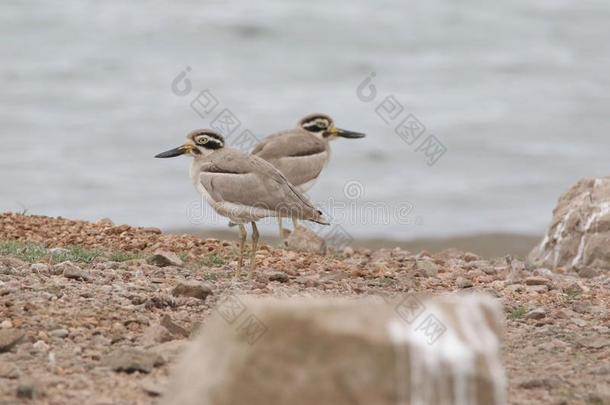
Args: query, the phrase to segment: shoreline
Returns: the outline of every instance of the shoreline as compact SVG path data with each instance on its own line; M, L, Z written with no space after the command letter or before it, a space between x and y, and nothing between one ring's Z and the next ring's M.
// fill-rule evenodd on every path
M356 238L349 245L354 248L365 248L373 250L385 248L398 248L416 253L422 251L426 251L430 253L438 253L447 249L454 249L471 252L486 258L501 257L508 255L523 259L542 240L542 235L496 232L485 233L467 234L444 237L419 238L407 240L403 240L379 238ZM224 240L232 240L236 238L237 232L231 229L223 230L205 230L190 227L188 228L170 228L163 231L166 233L176 235L194 235L204 239L209 238ZM272 246L279 246L282 244L276 234L263 233L261 237L266 243Z

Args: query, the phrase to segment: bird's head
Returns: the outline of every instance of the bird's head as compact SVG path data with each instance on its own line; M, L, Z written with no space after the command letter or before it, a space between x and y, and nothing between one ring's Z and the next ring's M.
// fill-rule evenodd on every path
M337 137L349 138L353 139L365 137L365 134L357 132L342 129L336 127L332 118L326 114L314 113L306 116L299 121L298 126L303 129L320 138L329 140L334 139Z
M210 129L198 129L192 131L187 135L186 142L182 145L176 148L160 153L155 156L157 158L169 158L187 154L194 156L205 156L216 150L224 147L224 137L219 133Z

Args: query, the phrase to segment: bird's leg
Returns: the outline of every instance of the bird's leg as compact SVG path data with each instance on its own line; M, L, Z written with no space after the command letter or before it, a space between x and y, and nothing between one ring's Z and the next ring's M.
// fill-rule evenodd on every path
M251 277L255 267L255 258L259 236L259 233L255 222L251 222L252 226L252 248L250 256L250 277Z
M236 277L239 277L240 274L243 266L243 259L245 247L245 241L247 236L247 232L245 227L244 224L239 224L240 240L240 255L238 263L238 268L237 272Z
M282 242L285 243L284 231L282 225L282 219L281 217L277 217L278 224L279 228L279 234Z
M298 222L297 218L294 218L293 216L292 220L294 228L294 231L296 231L298 226Z

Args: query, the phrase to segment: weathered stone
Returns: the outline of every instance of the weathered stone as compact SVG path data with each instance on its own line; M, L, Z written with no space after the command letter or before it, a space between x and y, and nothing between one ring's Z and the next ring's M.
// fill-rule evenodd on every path
M161 320L160 325L167 329L171 334L183 337L189 337L191 333L184 328L174 322L168 314L165 314Z
M19 377L20 373L18 368L14 362L11 362L0 360L0 378L15 379Z
M129 373L139 371L146 373L150 373L154 367L164 364L163 359L157 354L153 352L144 351L133 348L131 348L117 350L108 355L103 363L115 371L121 371Z
M201 300L205 300L211 293L212 295L212 290L210 286L198 282L188 281L182 281L177 284L172 291L172 296L183 296L188 297L197 298Z
M610 177L582 179L564 194L560 198L556 207L553 212L553 218L550 226L545 236L538 246L531 251L527 258L528 267L548 267L554 269L561 267L568 269L596 268L606 271L610 270Z
M286 273L282 272L272 272L268 277L269 281L275 281L279 282L284 283L289 281L289 277Z
M175 253L167 251L158 250L148 259L148 263L159 267L174 266L180 267L184 265L184 262Z
M541 319L546 317L546 311L542 308L537 308L533 310L532 310L525 314L525 319L532 319L536 320Z
M77 280L90 281L91 278L89 274L85 271L71 262L67 261L59 264L54 267L55 272L61 272L65 278Z
M30 265L30 270L34 271L32 272L43 273L49 273L51 268L48 264L44 263L34 263Z
M67 329L61 328L60 329L56 329L49 332L49 335L54 337L61 338L63 339L69 335L69 331Z
M424 275L427 277L437 277L439 268L437 264L431 261L427 260L419 260L416 265L418 270L419 271Z
M599 349L610 345L610 338L606 336L595 336L591 337L585 337L578 340L579 344L585 347L595 349Z
M27 378L20 381L17 387L16 394L16 398L27 399L38 399L44 396L44 389L42 385L39 381L34 380L30 378Z
M458 403L455 392L463 392L459 399L464 403L506 403L505 380L499 356L499 337L501 333L501 313L496 300L471 294L462 296L450 296L408 304L399 312L394 304L376 300L319 299L311 300L294 298L290 300L241 298L247 311L228 322L229 312L217 311L206 323L202 332L184 353L169 388L164 395L164 404L250 404L255 405L282 404L353 404L356 397L359 403L380 405L401 403L409 400L421 403L439 403L443 397L447 403ZM485 339L469 340L464 336L485 336ZM462 386L469 386L473 389L461 391Z
M327 248L326 241L304 226L298 225L285 241L287 249L292 251L318 253L322 255L326 254Z
M0 329L0 353L5 352L10 350L24 337L24 333L17 329Z
M456 286L459 288L469 288L473 286L473 285L472 281L466 278L459 276L456 280Z
M547 287L551 283L549 279L542 277L537 277L533 276L531 277L527 277L525 280L525 284L529 286L540 285L547 285Z

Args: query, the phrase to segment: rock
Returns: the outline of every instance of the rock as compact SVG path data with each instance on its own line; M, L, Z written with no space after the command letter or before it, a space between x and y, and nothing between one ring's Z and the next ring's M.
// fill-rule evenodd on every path
M0 360L0 378L14 379L18 378L20 374L19 370L16 365L12 362L11 362Z
M49 349L49 345L45 342L42 340L37 340L33 345L33 347L36 351L41 352L47 352Z
M528 285L526 288L528 292L539 293L544 293L548 292L549 289L547 285Z
M289 277L286 273L282 272L272 272L268 277L269 281L275 281L279 282L284 283L289 281Z
M56 247L54 248L49 248L47 251L48 253L53 254L62 254L69 253L69 250L64 248Z
M146 373L150 373L154 367L164 364L163 359L157 354L153 352L144 351L133 348L129 348L125 349L119 349L108 355L103 363L115 371L121 371L129 373L139 371Z
M172 296L183 296L188 297L197 298L201 300L205 300L212 292L212 288L207 285L198 282L188 281L182 281L177 284L172 291Z
M51 267L48 264L44 263L34 263L30 265L30 270L34 272L43 273L50 273L50 271Z
M420 272L427 277L436 277L438 274L439 267L436 263L426 260L418 260L416 264L418 271Z
M142 333L140 340L142 346L147 347L160 343L170 341L175 339L172 333L162 326L157 324L158 325L152 325L146 328Z
M24 333L17 329L0 329L0 353L9 351L24 337Z
M590 267L606 271L610 270L610 177L581 179L573 187L560 197L557 205L553 211L553 218L544 238L530 253L527 259L528 267L547 267L553 269L562 267L568 270L576 270Z
M469 294L462 296L449 296L421 301L409 295L403 299L400 314L394 304L372 299L316 299L292 298L287 300L246 298L241 299L246 310L232 317L230 324L222 311L215 312L205 325L201 333L182 355L161 404L191 405L205 403L266 405L271 404L353 404L356 397L361 404L391 405L411 399L412 403L436 403L441 396L448 403L457 403L455 381L470 387L459 399L466 403L505 403L506 383L499 355L502 319L499 305L490 297ZM463 336L479 336L485 339L467 340Z
M55 272L61 272L65 278L78 280L89 281L90 279L89 274L71 262L67 261L59 264L54 267Z
M9 329L13 328L13 324L11 320L10 319L6 319L0 323L0 329Z
M459 276L456 280L456 286L459 288L469 288L473 286L473 285L472 281L463 277Z
M480 258L479 256L475 254L470 252L465 252L462 257L465 262L471 262L479 260Z
M49 332L49 335L54 337L61 338L63 339L69 335L69 331L66 329L61 328L59 329L55 329Z
M106 217L102 218L97 221L96 220L96 224L107 226L114 226L114 224L112 220L109 218Z
M162 395L163 391L163 386L161 382L157 379L146 378L141 380L139 384L142 389L148 394L155 397Z
M159 267L174 266L181 267L185 264L183 262L175 253L167 251L157 250L147 261L148 263Z
M530 311L525 314L524 318L527 319L531 319L538 320L546 317L546 311L542 308L537 308L535 309Z
M160 325L167 329L171 334L183 337L190 337L190 332L174 322L169 315L165 314L161 320Z
M175 359L184 349L187 342L183 340L175 340L171 341L165 342L149 348L150 352L154 353L162 359L164 363L168 363Z
M525 284L529 286L542 285L546 285L546 286L550 285L550 280L546 278L542 277L538 277L532 276L531 277L527 277L525 280Z
M44 396L44 388L40 382L32 379L27 378L19 382L17 387L16 394L17 398L26 399L38 399Z
M327 251L327 245L325 240L307 228L301 225L298 225L285 241L287 249L292 251L318 253L316 254L325 255Z
M562 290L564 293L571 294L580 294L584 292L585 290L581 284L577 282L571 282L562 286Z
M610 345L610 338L606 336L595 336L589 337L582 338L576 342L585 347L595 349L599 349Z
M599 274L599 272L592 268L588 267L586 268L584 268L579 271L578 274L581 278L593 278L598 276Z

